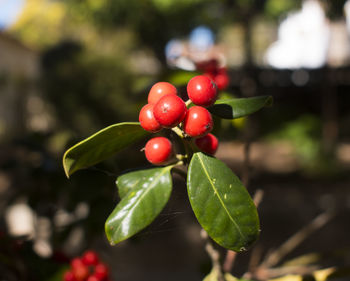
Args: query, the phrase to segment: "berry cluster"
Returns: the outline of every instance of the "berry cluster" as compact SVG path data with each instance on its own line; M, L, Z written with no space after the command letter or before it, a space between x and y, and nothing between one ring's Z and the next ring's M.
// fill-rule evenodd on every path
M109 273L107 265L101 262L96 252L89 250L84 253L82 257L77 257L71 260L70 265L70 269L64 273L63 281L109 281L108 274Z
M217 100L218 93L216 84L207 76L201 75L192 78L187 85L187 93L190 100L185 103L177 94L177 89L171 84L167 82L157 82L151 89L148 96L148 103L141 110L139 114L139 120L142 127L146 130L154 133L159 131L163 128L172 128L177 127L182 131L182 135L187 138L194 138L194 142L200 150L209 154L214 154L218 146L218 141L216 137L209 132L213 129L213 120L209 111L205 108L213 104ZM145 147L145 155L148 161L156 165L164 165L171 159L172 153L172 144L169 139L162 137L154 137L148 141ZM195 105L188 108L186 108L191 102Z
M198 63L197 63L196 67L198 70L203 72L205 76L207 76L214 81L217 86L218 90L224 90L228 87L230 80L229 82L229 77L227 73L227 71L225 67L220 67L218 61L214 59L206 61L205 61Z

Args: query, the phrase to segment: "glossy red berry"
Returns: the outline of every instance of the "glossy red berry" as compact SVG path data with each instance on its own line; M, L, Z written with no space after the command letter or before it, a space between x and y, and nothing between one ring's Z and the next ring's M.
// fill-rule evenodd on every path
M97 253L95 251L89 250L84 253L82 257L82 261L85 265L89 266L98 264L99 260Z
M177 89L171 84L167 82L159 82L155 84L154 84L151 89L148 96L148 103L152 103L154 104L162 97L169 94L176 95L177 95Z
M170 141L167 138L163 137L156 137L151 139L146 143L145 150L145 155L148 161L153 164L158 165L160 165L167 162L170 158L172 154L172 145Z
M208 110L206 108L199 106L192 106L188 111L184 120L183 124L183 128L186 134L192 137L201 137L205 135L211 131L213 127L213 122L212 117Z
M64 273L63 280L66 281L77 281L77 280L74 275L72 271L68 271Z
M140 124L146 131L153 132L153 133L156 132L160 131L162 127L161 126L155 118L153 112L154 108L154 104L145 104L147 105L143 106L139 114L139 120Z
M108 277L108 272L109 272L108 268L105 264L101 263L100 263L96 265L95 268L94 276L98 278L99 280L103 280Z
M218 147L218 140L213 134L209 133L208 134L202 137L195 139L195 143L200 150L204 152L209 154L214 155Z
M159 99L157 103L154 105L153 112L155 118L161 126L168 128L174 127L180 123L184 118L186 114L187 110L186 104L181 98L176 95L170 95L166 95Z
M187 92L189 97L192 101L194 104L206 107L211 105L216 101L218 93L217 90L216 84L208 77L204 75L194 76L188 83L187 86Z

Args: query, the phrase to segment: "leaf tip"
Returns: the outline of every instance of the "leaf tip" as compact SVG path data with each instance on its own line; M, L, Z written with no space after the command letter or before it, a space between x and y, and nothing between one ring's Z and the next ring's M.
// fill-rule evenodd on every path
M265 103L266 104L264 105L269 107L273 105L274 100L272 96L268 96L268 97Z
M64 171L67 178L69 179L72 174L73 174L74 170L72 170L72 166L73 162L71 158L70 160L67 156L67 155L69 151L68 149L64 154L63 157L62 162Z

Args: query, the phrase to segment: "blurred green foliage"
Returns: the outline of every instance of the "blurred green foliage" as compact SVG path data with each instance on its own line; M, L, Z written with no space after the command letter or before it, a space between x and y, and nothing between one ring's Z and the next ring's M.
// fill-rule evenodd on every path
M264 137L269 141L286 141L291 144L304 173L310 176L330 176L339 172L333 154L326 154L323 149L322 126L321 119L315 115L305 113L294 119L287 122Z
M278 0L267 0L265 7L265 12L267 16L271 16L273 18L279 18L282 14L282 16L285 15L292 10L295 10L301 6L301 0L286 0L282 1Z
M109 124L113 124L123 119L137 119L135 104L137 96L132 88L132 75L122 59L117 56L112 57L88 53L80 44L72 42L63 42L48 50L44 53L42 58L43 76L43 85L46 98L55 106L54 112L61 128L70 129L78 134L89 134Z
M294 148L296 153L300 156L300 158L305 165L308 165L317 160L320 153L321 147L321 142L320 144L321 136L321 125L320 120L316 116L312 115L305 114L294 120L287 123L279 130L269 135L268 139L288 140L292 144Z

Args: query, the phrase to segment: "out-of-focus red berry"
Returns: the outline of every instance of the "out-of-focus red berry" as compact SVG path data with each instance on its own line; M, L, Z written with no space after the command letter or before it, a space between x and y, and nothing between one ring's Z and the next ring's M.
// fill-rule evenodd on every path
M82 281L86 279L89 275L89 270L87 266L83 265L72 269L74 276L75 277L77 281Z
M99 263L99 259L97 253L95 251L89 250L84 253L82 257L82 262L86 265L90 266L91 265L95 265Z
M63 280L66 281L77 281L77 280L74 275L72 271L67 271L64 273Z
M205 72L215 72L218 68L218 61L215 59L210 59L212 60L202 61L196 64L196 68L200 71Z
M108 277L108 274L109 272L108 268L105 264L101 263L100 263L95 266L95 270L94 275L100 280L102 280Z
M223 90L227 88L229 84L230 80L228 75L227 72L226 68L220 68L214 78L214 82L215 82L219 90Z
M70 264L73 269L84 265L84 264L81 258L77 257L73 259L72 259L70 263Z
M101 281L101 279L100 279L94 274L92 275L90 275L87 279L86 281Z

